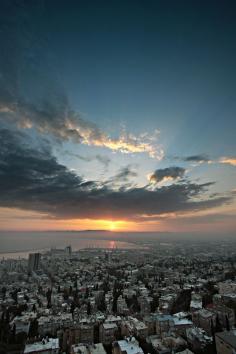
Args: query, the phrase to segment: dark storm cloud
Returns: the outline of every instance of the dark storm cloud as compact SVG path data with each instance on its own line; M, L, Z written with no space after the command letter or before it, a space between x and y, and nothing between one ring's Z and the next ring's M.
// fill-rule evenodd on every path
M206 155L202 154L204 155L193 155L185 157L175 157L174 159L176 160L193 163L196 164L208 163L209 164L227 164L232 166L236 166L236 157L234 156L227 156L219 157L215 159L212 159Z
M174 166L166 168L162 169L159 169L155 170L155 172L150 175L149 178L150 182L154 183L158 183L163 181L166 180L175 180L183 177L185 173L185 169L180 167Z
M118 172L111 180L114 182L128 182L129 178L136 177L137 177L138 174L137 173L133 168L132 170L132 166L128 165L129 166L122 167Z
M0 157L0 199L2 204L10 202L11 199L16 199L16 203L20 203L20 200L25 200L34 204L40 196L44 199L47 194L49 195L62 191L69 193L80 185L80 188L83 188L83 180L62 165L58 164L55 158L51 154L49 146L43 146L38 150L32 149L32 142L25 137L27 136L5 129L0 129L0 135L1 146Z
M137 172L132 165L127 165L127 166L120 168L116 174L104 182L103 185L111 189L122 191L126 191L132 188L134 188L135 185L132 179L138 176Z
M61 218L114 218L133 219L142 218L142 215L154 215L171 212L201 210L221 205L231 201L231 197L204 198L204 194L212 183L199 184L191 183L176 184L151 190L146 187L114 190L108 186L99 184L93 181L86 181L76 174L57 162L51 153L50 148L46 145L37 150L32 147L32 143L25 135L6 129L0 129L1 144L0 157L0 207L15 207L47 213L52 217ZM123 177L130 174L128 170L122 174Z
M194 155L188 156L184 158L183 157L183 161L188 162L201 163L205 162L209 162L211 161L207 155L202 154L200 155Z

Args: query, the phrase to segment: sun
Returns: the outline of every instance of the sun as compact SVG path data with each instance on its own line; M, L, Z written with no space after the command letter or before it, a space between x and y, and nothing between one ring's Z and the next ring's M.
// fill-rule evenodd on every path
M110 231L112 231L116 230L117 227L116 222L112 221L109 222L109 227Z

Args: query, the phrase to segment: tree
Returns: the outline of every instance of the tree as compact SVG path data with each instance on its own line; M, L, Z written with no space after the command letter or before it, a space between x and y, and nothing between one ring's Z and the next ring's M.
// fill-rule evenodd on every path
M222 326L220 322L218 314L217 314L216 318L216 322L215 329L214 333L221 332L222 332L223 328L222 330Z
M69 296L67 291L65 290L67 289L64 289L63 296L63 298L65 301L68 300Z
M5 300L7 290L6 287L2 287L3 300Z
M132 295L134 296L129 300L129 305L130 309L134 312L140 312L140 306L138 302L137 296L136 295Z
M38 336L38 321L37 319L33 319L35 320L31 321L29 331L29 337L34 337Z
M11 294L12 298L15 302L16 305L18 302L17 295L18 291L16 288Z
M51 300L52 290L48 288L46 295L47 301L47 307L50 308L51 306Z
M74 292L73 296L73 300L77 307L78 305L79 307L79 292L77 288Z
M69 294L71 297L73 289L72 286L70 286L69 290Z
M33 304L32 311L35 312L36 312L36 306L37 305Z
M87 306L87 315L91 315L91 305L90 301L88 301Z
M155 296L154 294L153 299L150 304L151 308L151 312L155 312L157 308L159 305L159 298L156 294Z
M76 290L78 288L77 277L74 282L74 286Z
M226 330L229 331L230 331L230 325L228 316L227 315L225 316L226 322Z
M191 299L191 290L187 290L182 290L181 292L174 303L173 306L171 313L176 313L182 311L189 311Z
M90 288L86 287L85 296L86 300L89 296L89 289Z
M74 313L75 307L76 307L74 302L71 303L70 312L71 312L73 317Z
M122 294L122 285L116 281L115 280L113 291L113 301L112 310L115 314L117 311L117 301L118 297Z
M106 310L105 296L104 293L98 305L98 310L103 312L107 311Z
M107 279L103 282L102 286L102 290L106 293L110 290L110 288L108 280Z

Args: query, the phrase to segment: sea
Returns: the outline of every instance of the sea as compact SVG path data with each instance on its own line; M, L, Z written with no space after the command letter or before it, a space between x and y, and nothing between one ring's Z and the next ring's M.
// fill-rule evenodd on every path
M222 234L179 233L159 232L124 232L100 230L88 230L84 231L58 231L28 232L0 231L0 259L7 258L27 258L30 252L45 252L53 248L64 248L70 245L73 251L89 248L120 249L143 249L155 246L160 247L165 247L174 246L178 242L216 242L217 240L221 243L224 242L233 242L232 247L235 247L236 237L236 233L220 235Z
M12 232L8 231L6 232L0 232L0 259L10 259L27 258L30 252L38 252L42 253L54 248L64 248L70 245L73 251L89 248L116 249L138 249L143 248L142 246L132 242L122 241L115 232L99 231L94 232L94 231L73 232L69 231L43 232Z

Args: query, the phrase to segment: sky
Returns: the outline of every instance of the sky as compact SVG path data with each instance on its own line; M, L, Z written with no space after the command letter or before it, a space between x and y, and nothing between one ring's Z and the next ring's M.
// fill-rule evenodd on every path
M181 1L151 1L112 0L108 1L3 0L0 4L0 222L0 230L66 230L103 229L117 231L154 231L232 233L236 231L236 66L236 6L235 1Z

